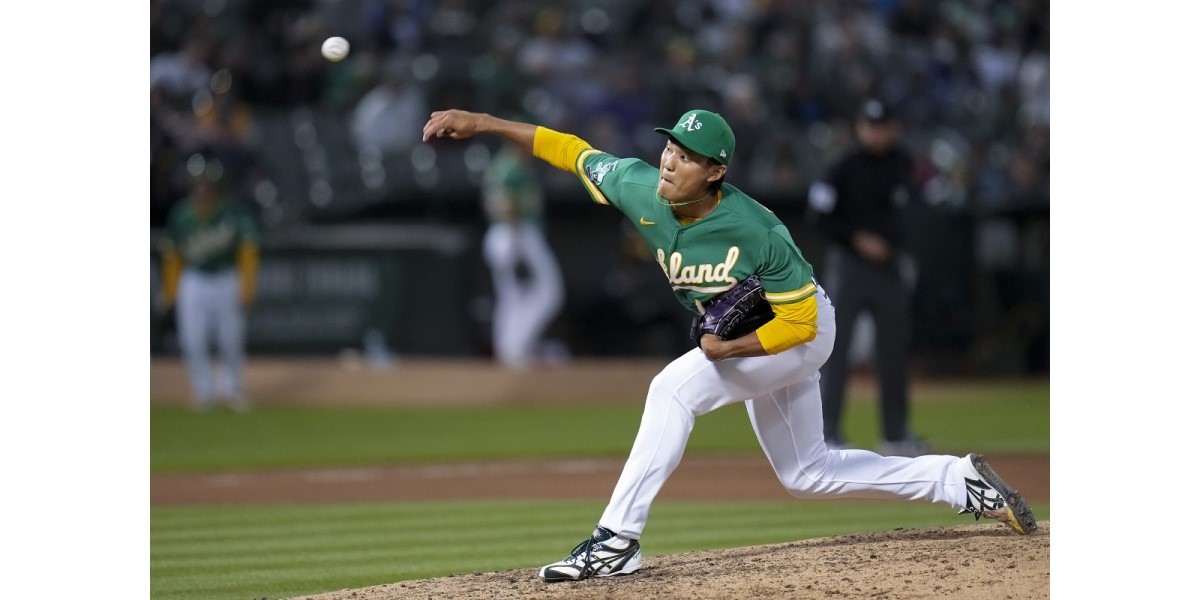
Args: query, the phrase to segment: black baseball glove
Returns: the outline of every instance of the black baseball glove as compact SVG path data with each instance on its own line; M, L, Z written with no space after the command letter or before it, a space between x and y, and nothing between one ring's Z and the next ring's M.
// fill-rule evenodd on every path
M724 340L736 339L747 335L774 318L774 313L766 300L758 276L751 276L706 305L704 314L693 318L691 333L692 340L699 347L702 336L707 333L712 333Z

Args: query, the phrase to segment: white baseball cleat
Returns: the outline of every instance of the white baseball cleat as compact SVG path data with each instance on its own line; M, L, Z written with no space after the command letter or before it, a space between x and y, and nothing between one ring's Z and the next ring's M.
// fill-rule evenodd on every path
M965 479L967 487L966 507L959 514L973 513L978 521L981 516L997 520L1006 524L1019 534L1027 534L1037 529L1037 523L1031 510L1019 493L1000 478L981 455L973 453L965 457L968 475Z
M601 577L631 574L642 568L642 556L639 541L620 538L614 532L598 525L593 534L578 545L561 561L542 567L538 575L548 582L581 580L590 577Z

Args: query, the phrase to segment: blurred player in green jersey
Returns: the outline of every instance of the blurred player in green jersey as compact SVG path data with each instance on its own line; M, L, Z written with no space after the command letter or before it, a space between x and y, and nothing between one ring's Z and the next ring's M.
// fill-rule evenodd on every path
M196 156L189 166L194 169L188 196L174 206L168 216L167 233L163 249L163 285L166 304L177 311L178 330L181 349L191 381L194 407L198 410L211 410L220 399L237 411L249 409L243 385L245 314L254 300L259 258L259 240L256 225L251 215L225 197L220 187L220 163ZM218 377L210 361L210 345L215 338L220 368Z
M490 222L483 241L483 254L491 270L495 294L492 329L495 355L500 364L512 368L525 368L538 362L542 355L539 345L541 335L562 306L564 291L559 265L543 233L543 194L529 155L507 146L497 153L486 171L483 184L484 208Z

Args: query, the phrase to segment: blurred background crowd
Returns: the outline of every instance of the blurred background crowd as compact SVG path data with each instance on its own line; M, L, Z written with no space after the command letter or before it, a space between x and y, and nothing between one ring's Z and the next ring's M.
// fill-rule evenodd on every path
M737 134L737 151L727 179L778 213L820 275L822 240L811 224L807 189L853 140L853 116L868 95L886 99L903 123L903 143L915 156L921 199L910 208L907 223L921 274L914 300L914 355L928 371L1049 372L1049 2L1044 0L699 0L691 3L626 0L483 2L468 0L153 0L150 15L150 224L153 231L163 227L168 210L187 193L189 159L198 154L218 159L224 189L252 209L264 233L262 302L250 320L250 350L287 350L269 341L269 322L283 329L284 275L272 270L273 242L281 259L297 251L296 237L325 227L390 224L431 228L405 231L411 241L431 232L465 240L460 261L437 271L454 285L438 284L465 297L458 319L485 321L487 312L471 298L486 296L489 284L476 245L486 220L480 204L480 180L498 145L490 141L420 143L421 127L432 110L455 107L529 121L578 135L599 149L656 163L663 141L652 128L669 125L687 108L708 108L724 115ZM574 354L673 353L686 346L686 317L676 306L657 269L626 236L616 211L591 205L579 184L566 173L544 170L547 236L562 261L567 287L566 308L551 330ZM404 339L405 324L379 316L376 306L345 322L357 337L377 321L393 347L418 352L422 344ZM487 353L486 327L464 329L462 343L423 347L447 354ZM377 267L381 290L417 290L418 269ZM332 34L349 39L351 55L337 64L323 59L318 48ZM441 244L441 256L459 246ZM662 296L644 299L651 286Z

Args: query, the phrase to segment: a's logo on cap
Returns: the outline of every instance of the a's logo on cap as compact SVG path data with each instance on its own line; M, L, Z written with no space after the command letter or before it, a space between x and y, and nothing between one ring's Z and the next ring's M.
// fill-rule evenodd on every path
M696 113L691 113L686 120L681 122L679 126L688 131L692 131L700 129L702 127L702 123L696 120Z

